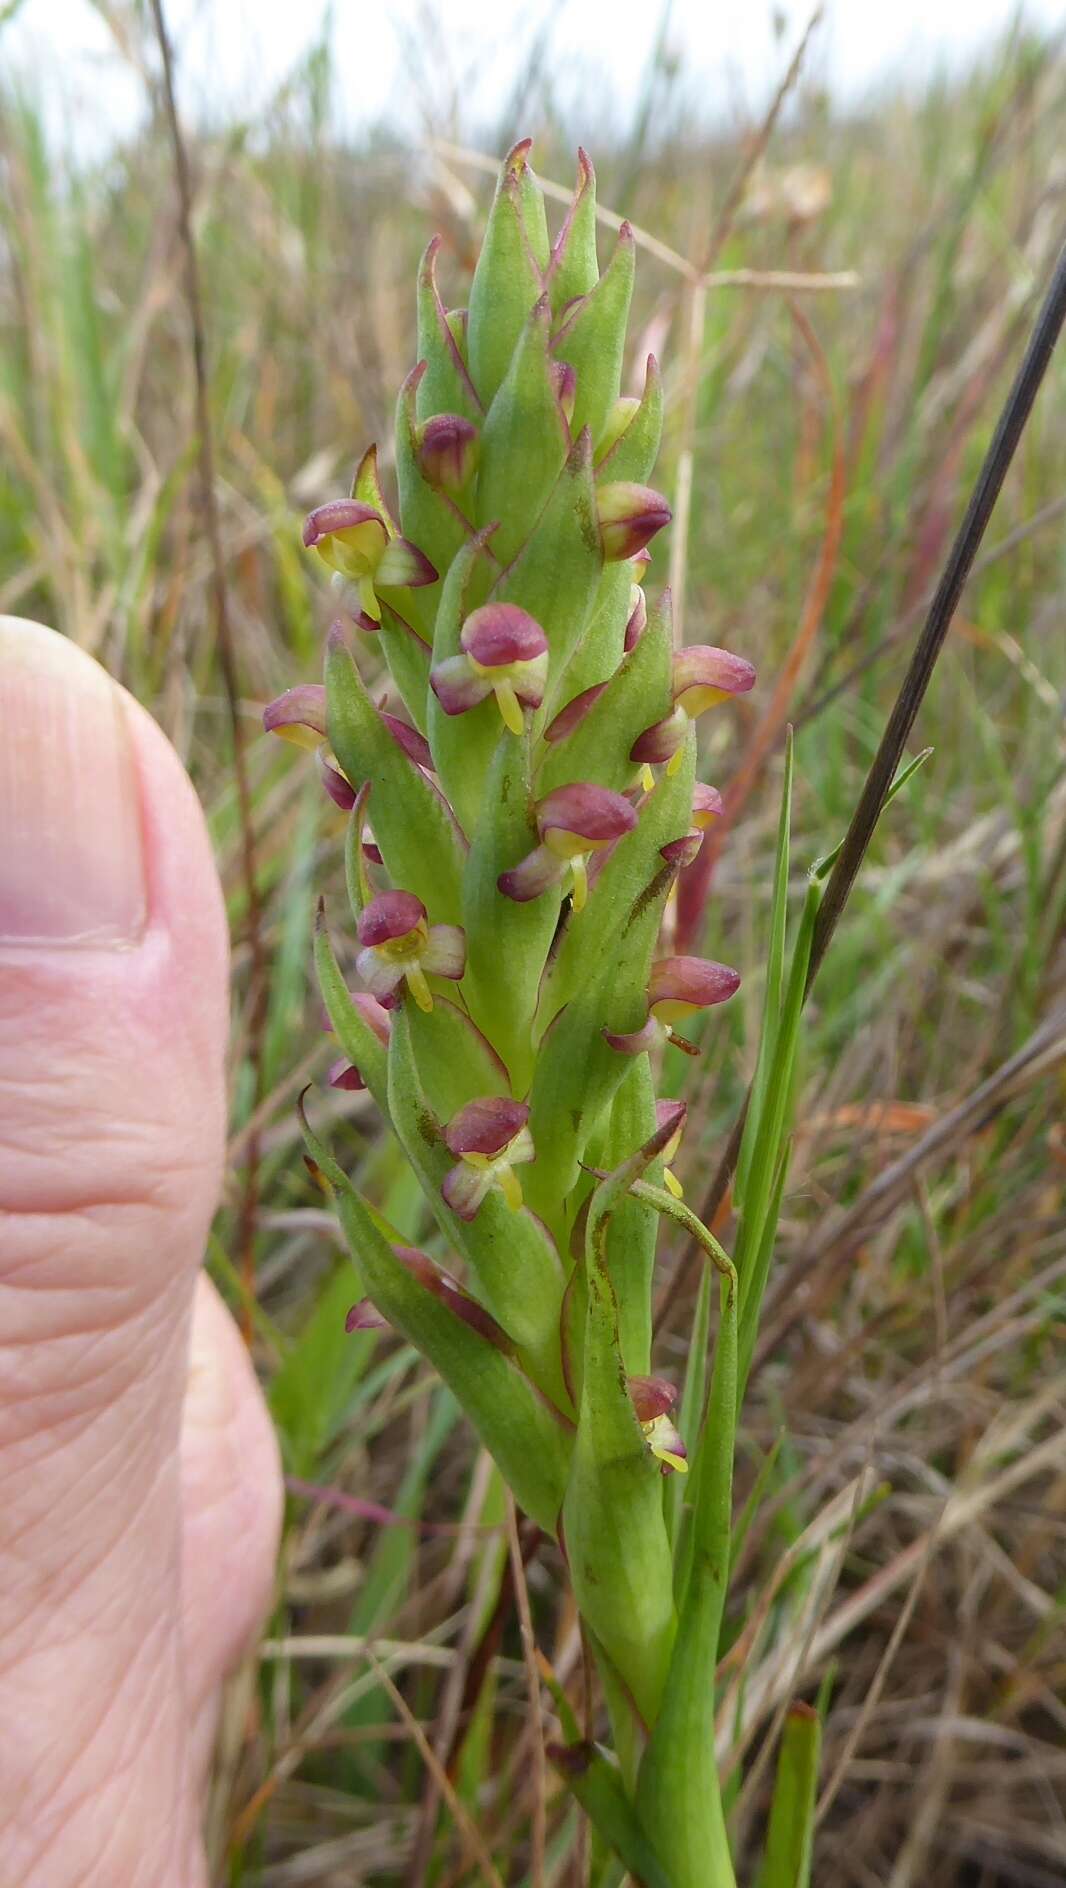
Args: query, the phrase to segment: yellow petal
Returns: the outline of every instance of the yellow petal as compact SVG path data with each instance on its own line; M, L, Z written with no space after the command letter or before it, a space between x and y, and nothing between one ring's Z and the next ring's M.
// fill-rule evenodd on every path
M516 735L521 735L524 728L523 712L513 687L509 681L503 680L494 684L494 693L503 721L510 731Z
M421 967L417 962L406 966L405 974L408 987L418 1006L422 1011L427 1013L433 1010L433 996Z
M507 1205L511 1210L516 1211L522 1207L523 1201L523 1195L520 1181L510 1166L505 1164L499 1170L497 1175L500 1187Z

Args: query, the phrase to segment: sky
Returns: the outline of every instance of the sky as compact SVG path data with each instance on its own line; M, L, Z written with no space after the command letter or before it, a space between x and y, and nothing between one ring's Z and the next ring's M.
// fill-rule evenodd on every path
M808 0L612 0L331 0L336 122L352 130L383 119L410 134L475 135L480 125L497 122L538 31L546 32L553 78L562 107L592 120L590 129L631 118L666 10L666 45L679 62L684 96L708 117L746 120L765 104L812 9ZM21 0L11 23L0 27L0 65L28 75L56 131L81 155L135 128L144 108L143 91L134 73L124 66L91 0ZM255 113L324 30L326 0L164 0L172 37L180 52L179 85L185 112L216 118ZM961 63L1003 34L1019 9L1015 0L829 0L810 65L841 99L854 101L899 77L921 80L939 66ZM1066 0L1024 0L1025 18L1066 33ZM785 31L774 35L775 14Z

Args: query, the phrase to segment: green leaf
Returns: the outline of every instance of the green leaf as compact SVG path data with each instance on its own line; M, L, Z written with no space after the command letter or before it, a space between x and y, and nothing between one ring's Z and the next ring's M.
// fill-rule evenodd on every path
M561 229L553 248L546 276L554 316L559 316L570 303L589 294L599 279L597 248L596 186L594 169L585 151L579 149L577 183Z
M497 1190L490 1191L473 1221L465 1222L452 1213L445 1203L440 1188L455 1159L444 1142L441 1123L428 1102L425 1085L414 1056L410 1021L405 1008L395 1014L389 1048L389 1114L398 1137L417 1175L427 1202L450 1246L462 1252L474 1270L483 1300L516 1344L533 1377L558 1408L565 1409L570 1401L563 1381L559 1331L564 1279L558 1252L545 1228L528 1210L511 1211ZM521 1168L523 1183L536 1166Z
M740 1287L743 1340L741 1381L744 1385L755 1341L763 1290L769 1270L784 1179L796 1060L810 952L821 889L811 878L793 950L764 1085L765 1100L757 1112L750 1111L740 1151L746 1156L745 1190L738 1222L736 1258Z
M618 1856L635 1881L647 1888L673 1888L642 1828L627 1795L616 1764L602 1747L588 1743L549 1747L548 1754L592 1824L610 1850Z
M396 687L418 731L425 734L427 715L427 695L431 653L429 646L411 625L390 604L384 597L379 597L382 614L377 637L378 646L383 652Z
M623 222L612 258L597 284L569 314L553 340L553 355L575 368L576 395L572 426L575 433L588 426L594 442L599 439L620 388L628 316L635 274L635 241L629 225Z
M415 1279L397 1257L376 1224L375 1217L316 1135L305 1126L307 1148L335 1191L339 1217L361 1280L377 1308L395 1329L426 1356L459 1401L525 1511L547 1532L554 1534L565 1485L569 1450L567 1433L514 1362L463 1321Z
M810 1888L815 1806L821 1747L821 1725L817 1711L799 1700L790 1707L782 1731L769 1824L766 1852L758 1880L758 1888Z
M701 1269L697 1298L688 1335L684 1383L677 1416L677 1425L683 1439L698 1434L704 1406L714 1268L705 1262ZM668 1531L675 1548L675 1567L678 1561L677 1544L682 1522L682 1509L690 1478L675 1474L667 1479L665 1494L665 1508ZM691 1519L691 1507L684 1518ZM680 1590L675 1579L675 1590Z
M345 774L357 787L370 782L369 814L375 838L394 886L413 892L425 905L431 922L459 923L465 851L462 835L439 791L394 740L369 697L350 652L339 634L331 634L326 663L327 721L330 743Z
M606 1245L610 1217L651 1155L643 1148L598 1186L590 1204L585 1241L586 1324L579 1418L563 1512L564 1544L578 1606L598 1642L629 1690L639 1714L648 1726L655 1722L670 1660L675 1628L671 1553L663 1516L662 1477L641 1430L627 1386L620 1348L617 1300L607 1266Z
M626 1375L648 1375L651 1368L652 1287L658 1231L658 1216L652 1208L627 1195L617 1203L606 1231L606 1263L619 1311L619 1342ZM656 1128L655 1090L648 1057L635 1057L614 1097L602 1164L613 1171L654 1135Z
M550 310L547 297L542 295L530 312L517 339L513 357L484 421L477 484L477 522L482 526L497 521L499 528L493 540L493 551L504 566L517 555L556 482L569 454L569 435L557 395L549 349Z
M553 712L588 688L613 678L623 659L626 627L631 613L634 576L632 564L627 560L617 560L605 564L589 620L583 636L552 695Z
M385 1048L365 1021L354 1002L335 955L325 919L324 904L320 899L314 934L314 959L322 998L340 1047L344 1054L359 1070L368 1090L383 1113L387 1113L387 1064Z
M537 219L531 192L536 191L526 163L526 147L516 146L503 166L472 282L469 301L468 360L471 378L482 404L489 409L507 373L531 308L543 293L542 270L546 261L546 230L541 255L534 253L538 243Z
M537 793L542 795L569 781L587 781L622 791L637 778L638 767L629 757L633 745L643 731L668 714L672 704L672 671L673 641L670 597L668 591L651 607L644 633L613 674L607 686L572 734L543 748L537 774ZM571 690L569 673L557 699L553 697L553 710L566 704L578 690ZM626 609L633 577L626 566Z
M539 622L547 637L550 651L549 699L552 695L552 677L561 678L590 617L603 569L603 554L595 500L590 436L580 433L553 488L550 497L522 552L497 585L500 599L519 605Z
M435 995L432 1011L424 1012L416 1005L405 1006L405 1017L415 1060L423 1079L427 1101L439 1119L447 1121L470 1100L479 1097L509 1095L510 1089L507 1069L489 1041L466 1012L448 1000Z
M625 481L646 484L651 477L658 455L663 427L664 399L661 372L654 356L649 355L646 363L644 388L640 404L623 433L596 464L596 477L606 482Z
M728 1584L732 1523L732 1485L737 1399L737 1294L735 1273L721 1277L719 1326L710 1399L696 1464L696 1498L691 1527L691 1563L681 1608L680 1620L662 1703L640 1770L636 1803L640 1819L667 1868L673 1888L735 1888L720 1791L713 1737L715 1684L720 1629ZM720 1254L716 1241L701 1227L705 1239Z
M792 727L787 730L784 757L784 770L775 859L763 1013L759 1047L749 1106L749 1117L758 1122L762 1117L774 1048L779 1025L784 976L790 847L790 827L794 747ZM751 1134L745 1133L738 1158L733 1197L739 1207L743 1202L756 1135L754 1127Z
M527 1195L535 1210L543 1215L562 1244L567 1228L567 1203L579 1174L578 1164L589 1135L627 1073L627 1057L609 1046L603 1032L628 1033L642 1027L647 1017L646 988L666 898L675 876L675 868L663 864L626 909L614 932L602 938L600 967L555 1019L541 1044L532 1090L530 1123L538 1160L528 1171Z
M434 236L427 248L419 271L417 295L417 348L419 360L425 364L425 372L417 384L417 412L420 421L441 413L456 413L475 422L480 420L483 410L440 295L436 280L436 262L442 239Z
M539 843L530 789L528 741L502 731L483 788L479 818L474 829L463 882L463 923L467 936L467 967L462 991L474 1017L496 1045L510 1073L513 1092L521 1098L528 1090L533 1068L533 1022L544 965L558 918L558 901L550 891L540 898L521 903L505 897L496 888L500 873L514 866Z

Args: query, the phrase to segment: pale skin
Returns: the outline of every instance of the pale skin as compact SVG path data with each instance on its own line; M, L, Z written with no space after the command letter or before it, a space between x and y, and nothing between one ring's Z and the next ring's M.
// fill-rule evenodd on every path
M274 1435L241 1336L202 1268L205 1239L222 1183L229 955L222 899L201 810L179 759L153 720L70 642L39 626L0 616L0 1549L0 1883L27 1888L207 1888L200 1832L204 1789L224 1680L248 1652L272 1598L282 1484Z

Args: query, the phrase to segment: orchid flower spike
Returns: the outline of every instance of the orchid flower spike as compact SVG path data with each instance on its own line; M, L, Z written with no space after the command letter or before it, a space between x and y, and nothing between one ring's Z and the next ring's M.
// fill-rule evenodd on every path
M594 853L614 843L637 825L637 813L628 800L617 792L588 783L570 783L549 793L536 807L536 820L541 843L517 865L498 876L498 890L516 902L527 902L570 873L575 911L583 910L587 897L587 861Z
M385 518L375 509L352 498L330 501L311 512L303 527L303 544L316 550L328 567L356 586L362 610L357 619L363 629L377 629L381 619L381 609L377 594L378 587L418 587L436 582L439 573L419 549L405 537L391 537Z
M357 933L360 946L355 965L371 993L388 1009L397 1006L399 987L404 981L419 1008L429 1013L433 1007L433 997L427 981L429 974L457 981L464 975L466 955L465 934L459 926L440 924L429 926L425 905L410 892L395 890L376 895L358 916Z
M630 751L630 759L642 766L666 762L668 773L678 768L689 722L729 696L748 692L754 685L756 677L754 667L742 658L710 645L694 645L678 650L673 659L673 707L670 714L643 731Z
M464 713L494 694L501 716L512 733L521 734L524 726L523 707L538 708L543 700L548 671L548 640L539 622L515 604L491 602L474 611L464 622L460 636L460 652L436 665L430 673L430 684L444 712L450 716Z
M444 1200L462 1220L473 1220L490 1189L498 1187L510 1209L517 1211L523 1204L522 1187L513 1167L533 1161L536 1154L528 1126L529 1110L528 1105L499 1096L472 1100L455 1115L445 1129L444 1137L449 1150L459 1158L445 1177L441 1189Z
M626 1034L604 1031L609 1045L622 1053L640 1054L666 1039L696 1054L685 1038L675 1035L673 1024L689 1017L701 1010L728 1000L739 989L740 977L736 971L717 962L690 956L679 956L662 960L653 966L647 992L648 1016L643 1028Z
M673 1472L687 1473L688 1467L686 1446L670 1415L678 1399L676 1388L663 1378L632 1376L627 1379L630 1395L647 1444L652 1454L661 1462L663 1475Z

